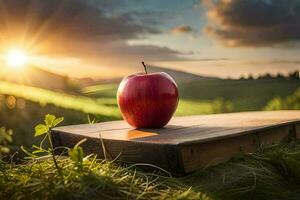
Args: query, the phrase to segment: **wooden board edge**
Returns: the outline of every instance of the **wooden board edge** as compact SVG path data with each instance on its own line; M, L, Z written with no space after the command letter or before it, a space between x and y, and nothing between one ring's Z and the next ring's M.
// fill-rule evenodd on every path
M181 144L177 145L173 144L163 144L143 143L143 147L145 150L140 149L142 143L134 141L103 140L103 144L107 147L107 151L109 159L113 159L119 156L118 159L123 162L136 163L145 163L158 166L165 170L169 171L175 175L181 175L195 171L208 166L217 164L228 160L234 156L241 154L253 153L260 148L264 148L276 143L280 143L287 142L294 139L300 139L300 122L295 123L291 123L270 127L272 128L261 129L256 132L250 132L250 133L228 138L203 143L203 142L192 144ZM72 147L79 141L84 138L88 138L88 141L82 145L86 153L93 153L97 152L100 158L105 158L104 153L100 138L89 137L80 135L73 135L69 133L53 130L52 138L53 137L54 146L63 146ZM119 155L123 151L130 155L125 156ZM142 155L134 156L137 152L142 152ZM190 160L196 163L195 164L191 164ZM217 146L223 147L218 150ZM225 152L229 150L229 154Z
M187 144L181 145L179 151L181 155L185 173L188 173L227 161L231 159L232 157L244 154L253 153L261 148L265 148L269 147L274 144L282 143L286 143L291 140L296 139L300 139L300 124L298 123L296 124L292 124L274 127L270 129L264 129L259 131L233 137L202 143Z
M125 163L134 164L142 166L145 164L146 168L150 168L155 169L161 168L164 170L173 174L180 174L184 173L181 160L180 159L177 146L173 145L158 144L146 143L141 144L140 142L130 141L109 140L103 139L103 140L92 137L90 137L79 135L73 135L69 133L54 130L52 135L53 139L53 143L55 147L61 146L72 147L78 142L86 137L87 141L81 145L84 150L85 154L95 153L102 159L106 158L109 160L117 160Z
M169 145L165 145L166 153L167 154L168 166L171 173L176 176L179 176L186 173L184 167L184 166L181 155L180 150L178 145L175 145L171 144Z
M274 125L270 126L261 127L255 128L250 129L252 130L243 131L242 133L238 133L229 135L215 137L206 139L202 139L191 141L187 141L179 143L179 145L190 145L202 143L206 143L212 141L230 139L228 138L233 138L245 135L254 134L258 133L259 132L263 132L286 126L292 126L299 125L299 133L300 131L300 120L293 120L295 121L291 121ZM300 132L299 134L299 140L300 138Z

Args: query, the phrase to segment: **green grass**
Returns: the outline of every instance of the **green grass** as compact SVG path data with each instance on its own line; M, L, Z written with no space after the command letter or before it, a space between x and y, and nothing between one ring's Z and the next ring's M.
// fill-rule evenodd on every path
M185 115L204 114L234 111L261 110L266 106L269 101L276 97L284 97L294 92L300 85L300 81L292 80L282 80L272 79L270 80L214 80L196 81L189 83L179 85L180 95L180 101L176 115ZM84 95L72 95L60 92L56 92L44 89L5 82L0 82L0 94L11 95L38 103L42 105L51 104L66 109L70 109L90 114L107 116L113 118L120 119L120 113L117 107L116 96L117 84L107 84L91 86L87 87L82 90ZM233 105L228 105L230 103Z
M275 200L279 199L296 200L300 197L300 142L293 142L286 145L275 145L268 149L262 150L252 155L249 155L233 159L229 162L197 172L180 180L192 187L196 191L203 191L210 195L209 196L216 199L231 200Z
M82 93L86 94L90 96L97 97L109 97L114 98L116 97L116 93L118 86L117 84L103 84L99 85L89 86L82 89Z
M120 114L117 107L113 106L109 106L115 101L110 98L101 98L95 99L87 97L82 96L78 96L62 93L52 91L44 89L22 85L5 82L0 82L0 94L10 95L14 96L35 102L42 104L40 105L52 104L59 107L80 111L86 113L103 115L108 116L114 118L120 118Z
M86 95L89 95L89 97L83 96L77 96L63 93L55 92L49 90L38 88L21 85L5 82L0 82L0 94L10 95L25 99L34 102L44 105L51 104L65 109L69 109L91 114L98 115L102 115L107 116L118 119L121 117L117 106L117 101L115 97L111 97L111 95L106 95L102 92L108 88L115 87L115 85L92 86L84 89ZM176 115L187 115L206 114L213 113L212 103L207 100L190 100L180 99ZM86 92L89 91L95 91L90 88L95 89L98 97L93 96L93 92ZM113 93L115 96L115 91L109 90L109 93Z
M300 85L300 80L269 79L261 79L259 80L206 80L196 81L185 84L179 86L181 96L185 99L196 100L194 101L203 100L214 100L217 98L221 98L226 101L230 101L234 105L233 111L241 111L262 110L270 100L276 97L285 97L295 92Z
M179 83L180 101L178 115L202 114L206 114L220 112L225 112L222 110L213 108L216 106L213 102L222 99L223 103L227 104L228 102L232 103L232 108L227 111L246 111L261 110L273 99L278 97L283 98L295 92L300 85L300 80L270 79L248 80L228 80L216 79L214 80L204 80L194 81L187 83ZM98 85L86 87L81 91L86 95L95 98L102 97L111 98L115 98L118 85L116 84L104 84L102 85Z
M237 157L226 163L202 170L183 178L167 177L165 173L154 168L151 173L144 172L138 166L126 165L102 160L91 157L85 160L81 170L67 157L59 158L59 164L63 170L63 180L58 175L51 161L42 159L28 162L14 163L0 162L0 199L125 199L173 199L248 200L258 200L299 199L300 193L300 143L294 142L288 145L276 146L250 155ZM1 124L13 129L18 140L24 135L27 145L34 140L30 137L33 124L40 122L41 116L47 113L52 113L66 118L65 124L87 123L87 113L100 117L100 121L120 118L115 97L117 85L108 85L93 86L83 89L83 94L78 96L4 82L0 82L0 95L10 95L27 100L25 109L13 108L7 108L4 98L0 99L0 111ZM188 115L250 110L271 109L299 109L299 91L295 90L300 86L300 82L295 80L273 80L222 80L200 81L179 85L181 99L179 103L176 115ZM19 140L17 144L23 144L24 140Z
M179 102L178 107L176 111L176 115L179 116L188 115L207 114L213 113L212 112L212 104L210 101L200 100L196 101L190 100L181 99Z
M153 174L148 174L136 169L134 166L122 167L116 163L100 160L93 156L84 160L82 169L77 168L69 158L60 159L58 164L62 167L63 179L58 174L50 160L38 161L31 162L23 165L13 166L3 162L0 165L0 199L91 199L180 199L209 199L199 193L178 182L168 181L167 178Z
M266 105L265 110L283 110L281 109L288 110L299 110L300 108L300 89L297 89L294 93L284 98L282 98L278 97L273 99Z
M97 159L94 155L84 159L83 163L83 167L79 168L69 157L61 157L58 162L63 174L63 179L58 174L51 160L45 159L36 160L16 165L0 161L0 199L177 199L234 200L276 200L281 199L298 200L300 195L300 142L294 142L285 145L275 145L268 149L262 150L252 155L240 156L232 159L231 161L193 173L185 177L180 178L170 177L164 171L159 171L153 166L152 173L148 173L140 169L138 165L121 165L115 161L108 161Z
M84 123L88 123L87 115L91 115L96 118L98 122L121 119L117 104L116 97L117 84L104 84L86 87L77 95L22 85L0 81L0 121L1 125L12 129L18 136L15 142L18 144L30 145L32 138L29 134L28 130L32 130L35 123L43 116L48 113L66 117L65 125ZM279 100L293 94L300 85L300 80L268 79L270 80L202 80L179 84L180 99L178 107L175 115L179 116L230 112L260 110L267 109L298 109L298 98L290 97L289 100ZM6 100L7 96L14 96L17 100L22 99L26 100L26 107L22 109L17 106L10 108L6 105Z
M11 144L11 131L4 128L1 129L0 134L2 140L0 140L0 146L6 148L0 148L0 199L151 199L207 199L209 198L199 192L195 192L185 185L175 181L168 181L169 177L161 176L160 172L168 176L169 173L157 167L148 165L148 167L152 167L152 174L137 170L138 164L126 166L121 164L116 161L111 161L98 159L96 155L91 154L84 157L83 149L79 145L86 141L81 139L73 148L61 147L54 147L52 144L52 135L51 130L62 122L65 118L47 114L43 122L35 126L35 131L34 136L40 138L39 145L33 145L31 149L21 148L26 155L29 161L22 160L22 163L17 165L13 162L14 156L8 156L8 151L7 144ZM64 151L61 155L55 155L54 152L59 149ZM7 155L7 158L2 156ZM11 162L4 161L5 159Z

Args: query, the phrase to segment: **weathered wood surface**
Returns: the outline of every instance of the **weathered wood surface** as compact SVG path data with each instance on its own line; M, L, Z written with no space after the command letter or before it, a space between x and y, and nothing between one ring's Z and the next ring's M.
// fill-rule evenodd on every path
M91 125L89 124L60 127L53 130L54 142L56 146L62 145L71 147L84 138L89 139L82 145L87 153L96 153L104 157L103 149L105 149L106 156L112 159L118 157L118 159L126 162L139 163L147 163L159 166L175 174L184 174L207 166L225 161L229 159L236 154L253 152L262 147L266 147L276 143L286 142L293 138L300 139L300 111L270 111L266 112L251 112L209 115L180 117L173 118L165 128L159 129L146 129L134 130L125 121L117 121L100 123ZM101 144L101 139L105 147Z

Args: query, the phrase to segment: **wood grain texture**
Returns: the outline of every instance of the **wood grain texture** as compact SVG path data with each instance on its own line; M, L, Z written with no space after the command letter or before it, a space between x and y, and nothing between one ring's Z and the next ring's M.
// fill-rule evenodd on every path
M270 111L266 112L253 112L222 114L196 116L178 117L173 118L165 128L159 129L145 129L135 130L123 121L106 122L92 125L87 124L61 127L55 128L53 131L54 142L56 146L62 145L71 147L83 138L88 138L87 142L82 145L87 153L96 153L104 157L103 147L100 138L102 139L108 157L112 159L118 157L119 160L126 162L155 164L175 174L181 174L193 171L203 167L225 161L229 159L233 156L240 153L250 153L255 151L259 148L268 146L274 143L287 142L291 137L300 139L300 111Z

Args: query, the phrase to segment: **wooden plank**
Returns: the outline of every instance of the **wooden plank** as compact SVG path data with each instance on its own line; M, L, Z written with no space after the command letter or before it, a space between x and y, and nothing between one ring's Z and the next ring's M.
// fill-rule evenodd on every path
M184 166L184 171L189 172L193 171L200 166L204 167L209 166L223 162L229 160L232 156L242 154L255 152L258 149L264 147L264 148L277 143L287 142L289 137L290 131L292 125L290 125L271 129L254 134L250 134L242 135L238 137L234 137L221 140L211 141L204 143L197 144L187 145L180 147Z
M113 159L117 157L120 161L138 163L147 163L157 165L175 174L181 174L191 172L205 166L222 162L229 159L233 156L240 153L251 153L262 147L266 147L274 143L286 142L291 137L300 139L300 111L270 111L266 112L253 112L207 115L197 116L177 117L173 118L165 128L159 129L145 129L135 130L123 121L106 122L92 125L88 124L60 127L53 130L53 139L56 146L62 145L71 147L83 138L88 138L87 142L82 145L87 153L96 153L104 157L103 149L100 138L102 139L109 158Z

